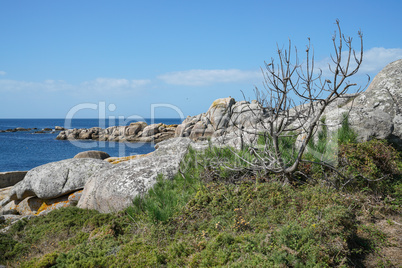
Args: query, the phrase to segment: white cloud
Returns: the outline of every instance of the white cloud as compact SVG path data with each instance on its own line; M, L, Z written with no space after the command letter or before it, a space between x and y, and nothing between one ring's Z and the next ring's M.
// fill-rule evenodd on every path
M45 91L49 92L62 91L68 91L73 93L77 93L106 92L110 91L114 93L121 92L125 92L140 89L151 82L150 80L129 80L125 79L105 78L98 78L91 81L87 81L82 83L78 85L73 85L66 82L62 80L46 80L42 82L31 82L12 80L0 79L0 91L9 91L13 92L18 91Z
M363 62L361 67L360 72L375 73L380 71L388 64L399 59L402 59L402 48L394 48L388 49L381 47L374 47L364 52Z
M43 82L31 82L12 80L0 79L0 91L31 91L38 90L55 91L68 89L71 86L67 84L63 81L59 81L47 80Z
M142 87L152 82L149 80L129 80L125 79L107 78L98 78L96 79L91 81L83 82L81 85L84 90L106 91L110 90L115 91L124 91L141 88Z
M371 75L375 75L380 71L388 64L399 59L402 59L402 48L392 48L388 49L381 47L375 47L364 51L363 57L363 61L358 73L358 75L363 75L367 74ZM332 60L328 57L324 59L315 63L316 68L323 70L323 76L327 76L331 75L331 74L328 68L328 63L331 63L331 66L333 66ZM347 58L347 53L345 50L342 54L344 60L348 59ZM352 58L351 65L351 69L357 65ZM356 52L358 57L360 52Z
M0 71L0 76L2 76L6 75L6 72L4 71Z
M229 69L227 70L195 70L181 71L168 73L158 76L158 78L168 84L176 85L193 86L204 86L213 84L218 83L229 83L249 81L255 80L257 78L261 79L261 71L246 71L235 69Z

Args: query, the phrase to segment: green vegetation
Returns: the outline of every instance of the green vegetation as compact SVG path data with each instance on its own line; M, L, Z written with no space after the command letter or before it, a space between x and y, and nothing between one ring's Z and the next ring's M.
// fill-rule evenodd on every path
M332 267L367 266L367 258L373 267L392 267L391 260L381 250L394 245L393 238L375 224L379 220L385 220L387 228L396 228L401 206L401 181L402 163L400 154L384 141L356 143L350 132L345 131L338 140L342 141L337 152L339 163L338 167L346 176L341 177L333 170L307 162L300 166L300 172L304 174L293 184L283 184L278 176L273 174L256 176L250 170L250 163L255 160L247 148L239 153L243 158L236 157L230 148L210 148L202 153L191 149L182 163L180 171L173 180L165 180L160 176L156 185L146 196L136 199L131 207L119 213L103 214L90 210L82 210L74 207L64 208L30 220L22 220L12 226L8 232L0 234L0 263L13 267L226 267ZM331 153L323 144L329 140L325 127L312 148L322 154ZM282 141L283 153L291 157L294 140L288 139ZM306 159L314 159L315 155L309 154ZM330 182L340 182L334 188ZM351 179L347 184L345 178Z

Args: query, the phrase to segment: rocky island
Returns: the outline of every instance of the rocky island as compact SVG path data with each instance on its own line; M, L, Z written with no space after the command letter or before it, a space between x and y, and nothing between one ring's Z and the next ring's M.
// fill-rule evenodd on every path
M97 127L86 129L74 129L64 130L59 133L56 139L61 140L95 140L104 141L127 142L153 142L157 143L173 137L176 130L177 125L166 125L161 123L148 125L146 122L135 122L127 126L112 126L105 129Z

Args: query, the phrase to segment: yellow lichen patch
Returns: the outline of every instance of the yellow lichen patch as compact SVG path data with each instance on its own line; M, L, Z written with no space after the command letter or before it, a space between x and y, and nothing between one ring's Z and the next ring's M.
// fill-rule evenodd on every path
M42 204L41 205L36 212L35 215L38 215L44 211L49 211L60 208L65 207L67 207L71 205L69 198L73 198L78 192L74 192L76 193L73 193L68 196L67 195L57 198L49 200L43 200Z
M171 124L169 125L163 124L161 125L165 128L175 128L179 125L175 124Z
M117 164L121 162L127 161L140 158L151 155L153 152L150 153L141 155L135 155L123 157L111 157L104 160L107 161L112 164Z
M62 207L66 207L70 206L70 202L68 200L66 201L62 201L54 203L47 203L47 201L43 202L43 203L36 213L36 215L39 215L41 212L46 211L57 209Z
M46 202L43 202L42 204L36 213L37 214L38 214L43 211L47 209L48 208L48 204L47 206Z
M29 197L27 198L26 198L17 204L16 209L21 215L31 215L35 214L40 207L43 201L43 200L36 197Z
M224 98L215 100L212 104L210 108L210 109L213 108L226 108L232 99L234 100L235 99L228 97L230 98Z
M82 193L83 191L84 190L80 190L78 191L73 193L69 195L68 199L71 200L76 198L77 196L78 195Z

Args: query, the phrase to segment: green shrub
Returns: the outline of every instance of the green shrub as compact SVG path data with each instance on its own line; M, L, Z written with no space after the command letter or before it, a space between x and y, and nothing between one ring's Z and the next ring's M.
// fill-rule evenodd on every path
M185 170L185 173L180 173L171 180L164 179L163 176L158 176L156 184L150 189L146 195L136 197L133 202L133 206L129 207L126 211L132 218L136 218L140 215L144 215L152 222L167 221L171 216L182 208L186 204L189 199L201 186L199 179L201 170L197 163L199 158L198 153L190 148L188 153L180 166L180 170Z
M340 129L338 129L337 134L338 141L340 144L355 143L356 143L358 134L352 129L351 128L349 122L349 118L348 113L343 113L342 116L342 124Z
M2 233L0 233L0 263L3 263L8 259L14 256L13 251L15 246L18 242L13 239L11 235Z
M297 151L295 146L296 142L297 136L294 132L288 132L287 134L278 138L279 146L279 151L283 160L286 165L292 164L297 156ZM274 152L273 143L272 137L270 136L268 132L264 132L259 134L257 142L259 146L259 150L260 156L264 159L264 155L270 152ZM259 160L261 159L256 159Z
M340 167L350 179L350 182L342 181L348 189L355 189L364 190L383 195L391 190L396 184L400 183L402 172L401 165L402 161L400 153L385 141L381 140L373 140L366 142L353 144L352 143L341 145L339 152Z

